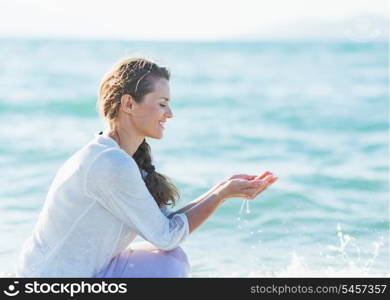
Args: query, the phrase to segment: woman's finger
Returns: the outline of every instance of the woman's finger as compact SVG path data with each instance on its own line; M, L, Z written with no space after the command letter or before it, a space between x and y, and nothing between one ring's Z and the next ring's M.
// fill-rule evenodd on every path
M267 171L262 174L263 175L256 175L240 174L236 174L228 178L229 180L236 179L252 180L259 180L263 179L268 175L272 174L273 173L269 171Z
M265 179L261 180L257 180L253 181L254 185L249 187L248 190L248 194L256 196L267 188L271 183L274 177L273 175L268 175Z
M256 178L258 176L256 175L245 175L244 179L245 178L247 180L252 180Z
M270 171L267 171L260 176L257 178L261 179L265 178L267 175L272 174Z
M257 180L248 181L246 185L246 188L249 189L254 188L252 189L257 189L261 187L265 184L265 181L263 180L255 179Z
M265 184L256 191L256 195L254 196L256 196L262 192L266 189L278 179L278 177L272 176L268 176L270 177L265 180Z
M246 193L249 198L249 199L253 199L255 197L262 191L266 188L267 182L266 180L255 180L257 181L253 181L253 185L248 186L246 189Z
M256 178L258 176L256 175L240 174L236 174L234 175L230 177L229 176L229 180L234 179L239 179L252 180Z
M275 176L271 175L267 176L264 180L264 184L263 188L265 189L271 184L272 184L273 179L274 181Z
M254 186L247 188L247 193L245 197L242 198L249 199L253 199L257 197L257 195L261 193L278 179L278 177L271 175L270 175L260 182L262 182L262 185L261 183L257 186L258 187ZM259 182L258 180L255 181Z

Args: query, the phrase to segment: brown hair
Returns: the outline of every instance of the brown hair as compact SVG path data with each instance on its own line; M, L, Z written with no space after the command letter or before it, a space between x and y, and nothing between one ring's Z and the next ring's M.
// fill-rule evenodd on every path
M156 63L141 57L132 57L121 60L114 65L113 69L106 74L100 83L99 96L97 107L101 115L109 122L110 128L114 128L114 124L119 112L122 95L127 94L131 95L137 103L141 103L145 95L154 91L154 83L156 79L163 78L169 81L170 73L167 68L158 66ZM144 139L133 156L141 172L143 170L148 173L143 179L149 191L159 206L175 205L180 196L178 190L169 178L155 171L152 161L151 150L149 144Z

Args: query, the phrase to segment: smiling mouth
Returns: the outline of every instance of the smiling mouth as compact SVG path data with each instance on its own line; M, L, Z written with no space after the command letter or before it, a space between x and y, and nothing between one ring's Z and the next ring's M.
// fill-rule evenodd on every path
M162 129L165 129L164 124L164 122L159 121L159 124Z

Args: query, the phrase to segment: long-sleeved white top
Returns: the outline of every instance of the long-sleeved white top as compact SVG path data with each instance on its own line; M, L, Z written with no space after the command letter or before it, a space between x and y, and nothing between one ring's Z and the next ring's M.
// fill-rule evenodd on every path
M165 208L160 208L148 190L142 178L143 174L133 158L120 148L117 142L103 133L103 135L96 134L94 139L68 159L57 173L49 190L44 204L30 237L25 241L15 266L15 276L20 277L93 277L109 263L112 258L127 247L139 235L160 249L167 250L173 249L186 239L189 233L188 219L184 213L176 214L169 218L171 211Z

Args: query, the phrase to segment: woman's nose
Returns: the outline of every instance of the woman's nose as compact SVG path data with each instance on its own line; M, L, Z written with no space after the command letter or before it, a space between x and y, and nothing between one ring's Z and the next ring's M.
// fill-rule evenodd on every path
M173 116L173 115L172 111L169 107L165 113L165 116L168 118L172 118Z

